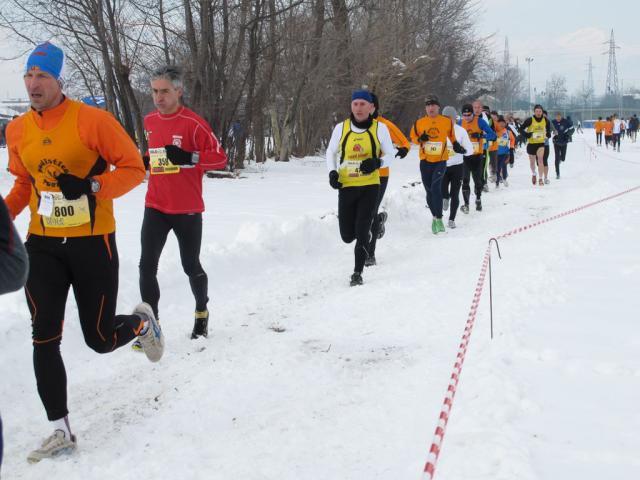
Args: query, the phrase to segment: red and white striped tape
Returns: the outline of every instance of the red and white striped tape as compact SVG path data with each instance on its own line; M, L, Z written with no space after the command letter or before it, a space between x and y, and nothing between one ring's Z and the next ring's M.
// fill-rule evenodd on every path
M456 359L440 414L438 422L430 449L428 459L424 469L424 479L432 479L434 475L446 429L461 373L471 335L475 321L483 289L489 262L491 245L489 245L485 253L479 277L477 283L466 325L458 351Z
M483 262L466 324L446 393L440 413L438 422L423 473L423 480L433 480L449 418L460 378L461 372L478 309L483 289L491 254L491 243L485 251ZM503 239L526 231L535 227L575 213L640 189L640 185L621 192L564 212L512 230L495 237L497 239Z

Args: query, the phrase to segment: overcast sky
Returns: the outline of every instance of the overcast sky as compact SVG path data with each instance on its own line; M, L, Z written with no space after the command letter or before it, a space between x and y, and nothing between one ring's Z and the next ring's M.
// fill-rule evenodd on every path
M504 49L505 37L508 37L511 61L515 63L517 59L527 75L525 57L532 57L531 70L532 87L544 90L546 81L554 72L566 77L570 93L576 92L587 79L587 64L591 55L594 68L593 72L596 95L604 94L609 56L601 54L607 51L611 29L614 29L616 42L621 47L617 52L618 77L626 87L633 85L640 88L640 0L619 0L608 2L600 0L540 0L533 2L518 0L481 0L483 13L479 18L478 31L481 36L493 35L493 54L502 61ZM11 97L25 97L22 82L22 70L26 55L15 61L0 61L0 99ZM21 52L21 48L11 41L0 30L0 58L14 57Z

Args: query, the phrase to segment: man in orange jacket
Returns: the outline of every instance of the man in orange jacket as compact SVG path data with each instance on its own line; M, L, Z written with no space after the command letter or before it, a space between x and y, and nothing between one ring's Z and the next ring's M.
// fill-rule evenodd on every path
M453 123L450 118L440 115L440 103L436 95L429 95L426 99L425 105L426 115L415 122L411 130L411 139L413 143L420 145L420 168L423 185L426 191L427 204L432 214L432 233L437 234L445 231L444 225L442 221L443 202L442 189L442 182L445 171L448 157L447 138L451 141L453 150L457 153L466 154L466 150L458 142L455 135Z
M375 251L377 240L383 237L385 232L385 223L387 219L387 212L378 212L387 187L389 179L389 166L380 168L380 187L377 206L376 208L371 231L371 239L368 250L368 256L364 266L371 266L376 265ZM384 123L388 128L393 143L397 150L395 158L405 158L409 151L410 147L410 143L399 128L391 121L379 115L379 101L378 96L372 93L371 96L373 100L374 110L372 116L379 122Z
M150 306L144 303L137 306L131 315L115 315L118 287L118 256L115 238L115 221L113 213L113 199L126 193L144 180L145 172L141 156L133 142L112 114L69 99L62 92L63 50L48 42L36 47L27 60L24 78L32 109L9 124L7 131L10 171L16 178L13 188L6 198L6 203L13 218L29 205L31 220L26 245L30 267L25 289L32 320L33 359L38 391L54 432L40 446L29 454L27 460L32 463L76 450L76 437L72 434L68 417L66 374L60 351L66 300L72 286L85 341L97 353L108 353L139 337L149 360L158 361L163 354L164 340Z

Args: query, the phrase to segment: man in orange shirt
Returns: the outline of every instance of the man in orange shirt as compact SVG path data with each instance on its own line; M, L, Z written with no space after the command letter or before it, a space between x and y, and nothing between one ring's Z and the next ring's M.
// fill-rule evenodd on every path
M607 149L609 145L609 144L613 142L613 124L612 117L607 117L606 121L604 123L603 121L603 126L605 141L605 145Z
M432 225L432 233L437 234L445 231L444 225L442 221L443 202L442 189L442 182L448 158L447 137L451 142L454 152L464 154L468 153L456 140L453 123L450 118L440 115L440 104L438 98L434 95L428 95L425 104L426 116L422 117L415 122L411 130L411 139L413 143L420 145L420 168L423 185L426 191L427 204L433 216Z
M594 125L596 136L597 145L602 145L602 134L604 126L604 121L603 123L601 115L595 123L594 121Z
M9 124L7 131L10 171L17 179L5 201L13 218L29 205L31 219L26 247L29 257L30 269L25 289L32 320L33 359L38 391L54 433L29 455L26 460L33 463L75 450L76 442L68 420L66 374L60 351L66 300L72 286L85 341L97 353L108 353L139 337L150 361L158 361L163 353L164 341L150 305L139 304L130 315L115 315L118 287L118 261L112 200L124 194L143 181L145 173L141 157L134 143L111 114L66 98L62 91L63 50L48 42L36 47L27 60L24 78L32 109Z
M385 232L385 223L387 219L387 212L378 212L387 187L389 179L389 166L380 168L380 187L377 206L373 220L371 232L371 240L369 243L368 256L364 266L371 266L376 265L375 251L377 240L383 237ZM386 118L379 115L379 101L378 96L372 93L374 110L372 116L377 121L385 124L389 131L393 145L398 149L394 158L405 158L409 151L410 147L410 143L399 128L392 122Z

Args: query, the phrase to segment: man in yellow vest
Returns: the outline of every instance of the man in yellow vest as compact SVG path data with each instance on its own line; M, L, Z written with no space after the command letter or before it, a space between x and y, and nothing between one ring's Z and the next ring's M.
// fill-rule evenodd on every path
M544 185L545 165L544 166L545 145L545 141L551 137L551 128L550 123L544 116L542 105L536 105L534 108L534 115L526 119L521 126L521 132L527 139L527 153L529 157L532 176L532 184L536 185L536 179L538 178L540 187ZM536 161L538 166L538 177L536 176Z
M5 200L13 219L28 205L31 218L26 246L30 267L25 290L32 321L33 359L38 391L53 431L40 447L29 454L27 460L33 463L76 450L76 437L72 433L68 417L66 373L60 350L67 297L72 287L85 343L97 353L109 353L138 337L149 360L157 362L163 354L164 338L150 306L142 302L130 315L116 315L119 264L116 244L113 199L126 193L144 180L144 165L136 146L111 113L69 99L62 92L63 50L48 42L36 47L27 60L24 78L32 109L8 125L7 134L10 172L16 177L13 188Z
M373 118L375 108L371 94L365 90L359 90L352 93L351 112L350 118L340 123L334 129L326 153L326 160L329 173L329 183L335 189L339 190L338 199L338 214L340 233L343 241L348 244L356 240L354 252L355 260L354 272L350 280L350 286L363 285L362 273L368 254L367 250L370 240L370 232L374 214L377 208L380 184L380 167L388 166L393 158L395 151L388 128Z

